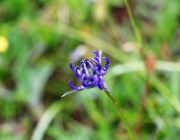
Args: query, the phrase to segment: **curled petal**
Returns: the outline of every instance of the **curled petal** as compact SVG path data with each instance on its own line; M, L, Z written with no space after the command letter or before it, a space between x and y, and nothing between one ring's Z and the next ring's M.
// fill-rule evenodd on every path
M84 65L82 64L84 63L89 59L82 59L80 63L80 66Z
M98 57L94 57L95 60L101 64Z
M92 62L91 62L88 58L87 63L94 71L94 69L95 68Z
M72 70L74 70L74 66L72 65L75 63L72 62L71 61L69 65Z
M73 89L76 90L82 90L86 88L83 86L78 87L73 85L71 79L68 81L69 86Z
M81 67L80 66L79 74L82 78L82 74L83 68Z
M86 78L84 74L83 75L81 79L81 84L85 87L87 87L87 85L85 81L85 77Z
M104 76L106 74L109 67L109 59L107 57L103 57L103 58L106 62L104 67L102 68L101 73L102 71L102 76Z
M76 76L76 77L80 79L81 77L80 71L78 70L78 66L76 66L74 70L73 70Z
M105 68L106 66L108 70L109 66L109 58L105 57L102 58L106 61L105 66Z
M72 61L69 65L70 67L73 71L76 76L76 77L80 79L81 78L81 74L78 69L78 66L74 67L73 64L73 63Z
M99 76L95 76L95 82L96 80L95 86L102 90L103 90L103 87L101 85L101 78L100 80Z
M100 50L99 52L95 50L94 49L93 54L95 54L95 55L101 64L101 57L102 51Z
M99 58L100 56L98 51L97 50L93 50L93 52L91 53L95 54L95 56Z
M104 67L101 71L102 76L103 76L107 73L107 69L106 71Z
M83 67L85 72L88 77L90 76L90 74L84 62Z
M93 58L91 59L94 63L95 61L96 66L97 64L98 70L101 70L101 65L99 61L97 59Z

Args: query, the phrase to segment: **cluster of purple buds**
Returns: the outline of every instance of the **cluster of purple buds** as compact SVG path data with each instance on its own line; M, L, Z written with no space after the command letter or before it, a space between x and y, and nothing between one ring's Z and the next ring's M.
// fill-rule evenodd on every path
M105 74L106 74L109 67L109 60L107 57L103 57L104 61L105 59L105 64L106 65L102 66L101 61L101 57L102 51L100 50L99 52L95 50L92 53L96 56L90 59L85 59L81 60L80 65L75 67L73 66L73 62L70 63L70 67L73 71L77 78L81 80L81 83L82 85L78 87L73 85L71 79L69 81L69 86L74 90L69 92L68 92L63 95L62 97L75 91L78 91L83 90L89 88L97 87L102 90L110 91L105 82L104 79Z

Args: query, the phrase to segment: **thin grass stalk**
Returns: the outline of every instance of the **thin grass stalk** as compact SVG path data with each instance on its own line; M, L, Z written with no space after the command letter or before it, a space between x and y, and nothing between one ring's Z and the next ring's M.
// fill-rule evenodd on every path
M142 39L139 31L137 27L132 14L131 9L129 5L128 0L124 0L125 5L127 9L131 24L135 34L135 36L140 46L142 46Z
M105 92L111 100L115 107L123 123L126 128L127 131L129 135L132 140L135 140L135 137L132 131L128 122L123 114L123 112L119 106L117 102L114 98L110 92L106 91Z

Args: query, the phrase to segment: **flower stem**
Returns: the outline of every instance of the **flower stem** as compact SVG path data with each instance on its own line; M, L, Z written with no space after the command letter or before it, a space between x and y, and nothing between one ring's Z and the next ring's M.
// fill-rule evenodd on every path
M131 129L129 125L127 120L126 119L123 114L123 112L119 106L117 102L114 98L110 92L106 91L105 92L111 100L112 101L114 105L117 110L120 117L127 130L128 133L132 140L135 140L135 138Z

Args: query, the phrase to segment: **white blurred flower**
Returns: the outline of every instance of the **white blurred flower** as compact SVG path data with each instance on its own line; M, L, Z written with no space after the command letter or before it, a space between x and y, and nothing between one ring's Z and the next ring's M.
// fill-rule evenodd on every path
M70 55L70 61L74 61L75 62L82 58L87 52L88 50L86 45L81 45L77 47Z

